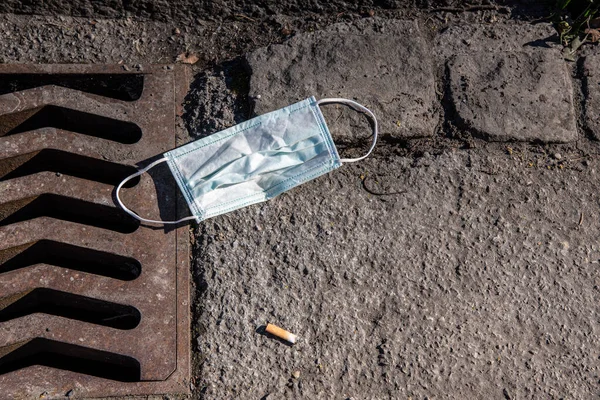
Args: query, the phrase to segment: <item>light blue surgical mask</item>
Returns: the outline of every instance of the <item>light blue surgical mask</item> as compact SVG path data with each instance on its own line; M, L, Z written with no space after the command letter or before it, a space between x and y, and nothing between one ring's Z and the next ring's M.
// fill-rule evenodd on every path
M116 189L116 197L119 204L127 213L143 222L163 224L175 224L188 220L200 221L250 205L268 200L290 189L339 167L344 163L360 161L372 152L376 144L378 130L376 117L369 109L351 100L336 98L324 99L317 101L312 97L295 104L257 117L165 153L163 157L123 180ZM167 163L190 208L192 215L176 221L159 221L142 218L126 207L119 196L119 192L125 183L163 162ZM342 103L372 118L373 140L368 153L361 157L341 160L319 107L319 104Z

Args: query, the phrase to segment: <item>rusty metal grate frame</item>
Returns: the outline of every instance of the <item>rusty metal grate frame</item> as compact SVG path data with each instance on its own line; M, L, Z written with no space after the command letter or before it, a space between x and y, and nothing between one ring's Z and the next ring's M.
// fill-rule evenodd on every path
M140 382L123 382L82 373L36 365L0 375L0 392L9 398L63 398L68 393L75 398L160 394L189 394L191 369L190 323L189 231L186 225L166 232L141 226L129 234L89 225L42 216L0 226L0 252L40 241L54 241L134 258L141 263L142 271L137 279L125 281L45 264L38 264L6 272L1 269L3 260L0 256L0 298L26 293L32 289L42 287L136 307L141 312L141 320L135 329L122 330L47 314L36 313L0 322L0 359L29 340L39 338L132 357L140 363ZM54 128L45 128L0 137L0 161L48 148L120 165L133 165L175 147L177 118L191 78L190 69L179 66L144 66L142 71L126 71L119 66L63 65L0 65L0 74L19 74L60 75L79 74L144 75L144 87L140 99L128 102L54 85L33 88L0 95L0 117L41 106L52 105L138 124L143 134L138 142L126 144ZM114 185L50 171L41 172L0 181L0 205L8 203L20 205L19 201L37 197L45 193L103 206L115 207L112 201ZM152 177L146 176L134 187L124 192L125 201L142 214L169 218L183 212L177 188L164 173ZM142 197L160 190L171 200L158 210L156 197Z

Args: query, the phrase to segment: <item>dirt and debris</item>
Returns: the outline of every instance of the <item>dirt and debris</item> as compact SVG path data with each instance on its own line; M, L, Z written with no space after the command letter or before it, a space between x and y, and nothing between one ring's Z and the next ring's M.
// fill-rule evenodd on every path
M177 56L175 60L176 62L180 62L185 64L189 64L191 65L195 64L199 61L199 57L196 54L182 53Z

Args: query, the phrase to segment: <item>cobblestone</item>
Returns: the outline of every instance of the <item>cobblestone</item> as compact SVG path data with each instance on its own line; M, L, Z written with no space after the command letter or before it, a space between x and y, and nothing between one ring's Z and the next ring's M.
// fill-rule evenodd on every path
M600 64L600 54L587 56L584 61L584 77L583 82L585 95L584 110L584 120L586 128L596 140L600 140Z
M490 53L495 52L520 51L529 52L541 49L559 48L557 34L552 25L547 23L519 25L512 23L504 24L475 24L450 26L436 38L436 54L444 60L458 54L464 54L480 52Z
M417 23L400 21L388 26L385 32L362 28L362 33L345 25L335 26L328 32L300 35L281 45L274 45L257 50L248 56L247 60L252 72L249 95L255 100L255 113L260 114L277 109L311 95L321 98L328 97L343 97L357 100L373 110L381 118L381 134L399 138L432 136L438 121L433 62ZM339 113L326 106L326 118L334 136L343 140L352 140L356 134L357 116L339 119Z
M566 143L577 139L576 119L573 104L573 90L568 68L557 50L546 50L529 53L517 52L498 52L492 53L478 52L468 55L459 55L449 61L448 65L450 93L458 124L476 135L492 141L532 141L548 143Z

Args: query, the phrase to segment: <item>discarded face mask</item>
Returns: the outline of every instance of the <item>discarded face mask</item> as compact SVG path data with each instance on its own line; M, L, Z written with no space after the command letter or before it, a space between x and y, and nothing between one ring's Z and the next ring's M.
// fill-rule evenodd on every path
M360 161L372 152L376 144L378 131L377 120L369 109L351 100L336 98L324 99L317 101L312 97L295 104L257 117L165 153L163 157L123 180L116 189L116 201L131 216L143 222L162 224L175 224L188 220L200 221L250 205L268 200L290 189L339 167L344 163ZM125 183L163 162L167 163L190 208L192 215L176 221L162 221L142 218L126 207L119 196L119 192ZM330 103L344 103L359 112L365 113L372 118L373 138L369 151L363 157L341 160L319 106Z

